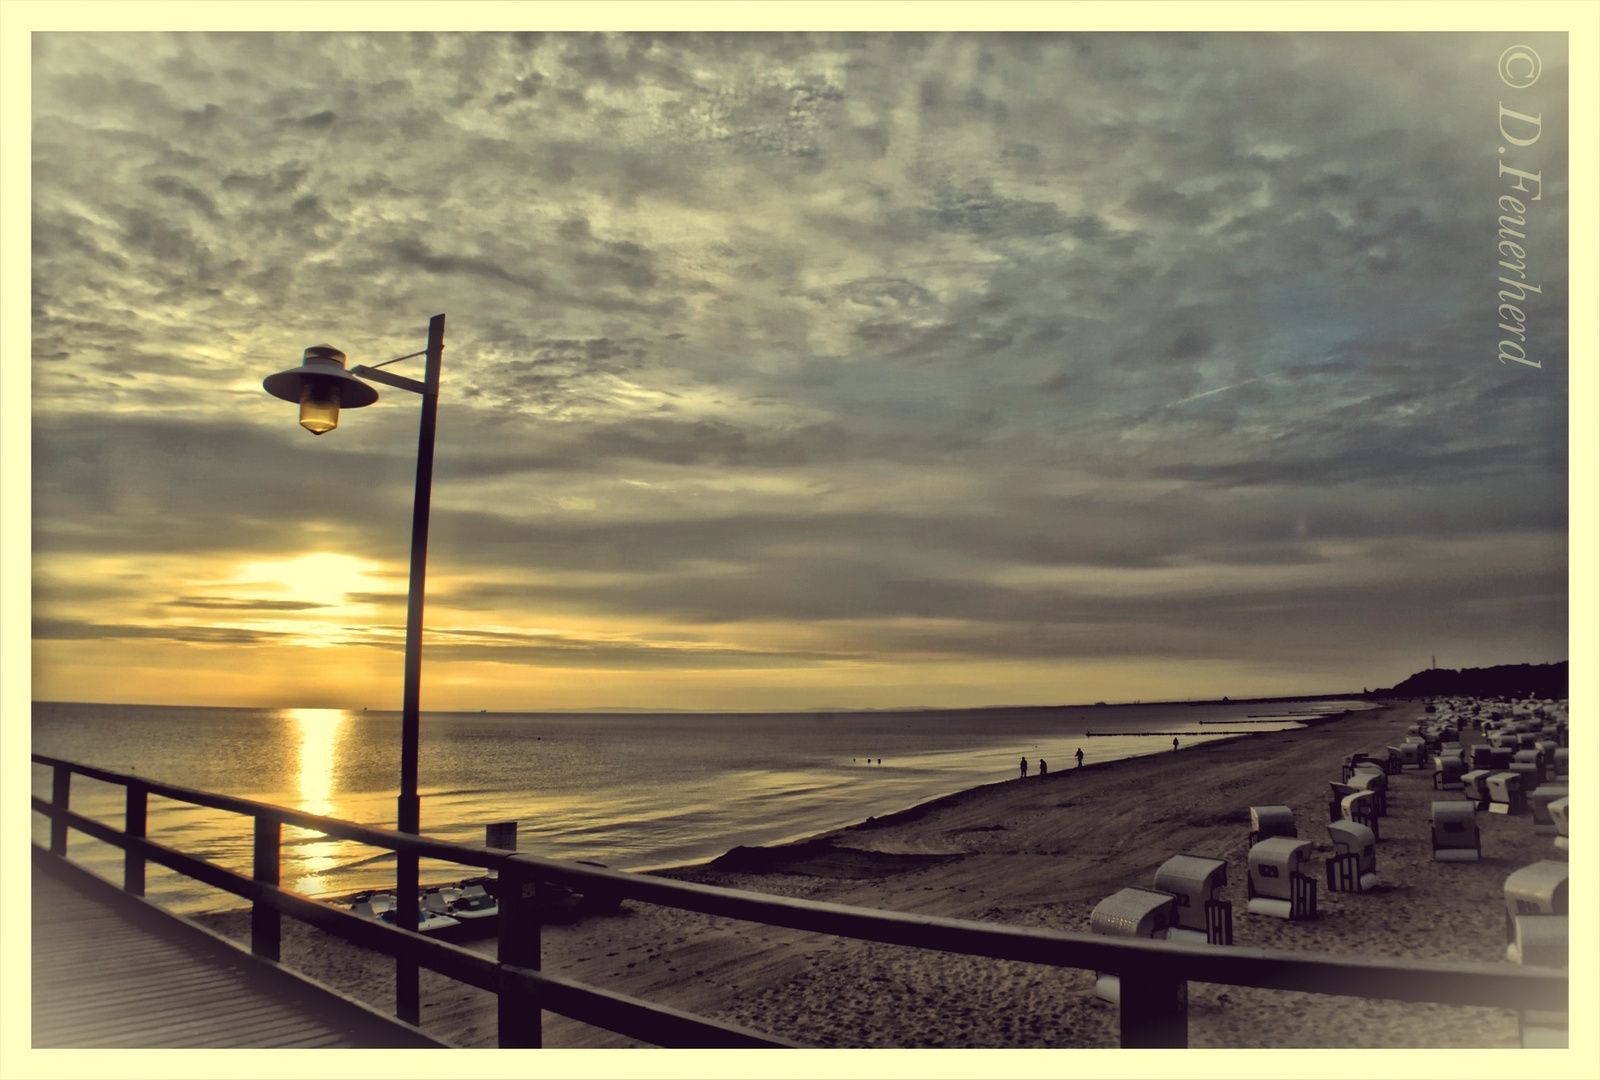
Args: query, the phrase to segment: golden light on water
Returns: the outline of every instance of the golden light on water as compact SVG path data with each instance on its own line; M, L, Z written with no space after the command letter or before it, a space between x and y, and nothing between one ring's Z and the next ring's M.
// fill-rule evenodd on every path
M293 724L291 737L298 736L297 768L296 773L299 809L325 816L333 816L335 767L349 721L349 714L343 709L287 709L283 715ZM292 882L289 887L299 892L315 894L327 889L321 874L339 865L335 854L342 841L325 838L285 847L285 859ZM286 838L319 835L292 828Z

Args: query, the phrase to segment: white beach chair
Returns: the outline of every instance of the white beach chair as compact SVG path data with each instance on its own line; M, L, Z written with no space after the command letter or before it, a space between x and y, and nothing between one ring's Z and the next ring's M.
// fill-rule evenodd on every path
M1563 796L1553 800L1549 804L1549 811L1557 832L1554 841L1555 847L1563 851L1569 850L1568 796Z
M1568 748L1564 746L1558 746L1553 755L1553 773L1556 780L1565 782L1569 775L1569 767L1570 757Z
M1442 753L1434 757L1433 787L1437 790L1461 790L1463 786L1461 778L1465 772L1461 758L1456 755Z
M1432 834L1433 856L1436 861L1455 862L1475 862L1481 858L1481 838L1473 804L1464 802L1437 802L1432 802Z
M1387 796L1389 785L1389 778L1383 771L1373 768L1359 768L1352 775L1349 782L1356 790L1372 792L1374 808L1378 816L1387 816Z
M1372 831L1375 839L1381 839L1379 832L1376 793L1368 791L1359 791L1345 796L1341 801L1341 820L1362 824Z
M1513 772L1493 772L1484 782L1487 786L1489 794L1488 812L1506 815L1518 815L1526 811L1526 797L1521 777Z
M1262 840L1274 837L1285 837L1292 838L1297 836L1294 814L1291 808L1285 805L1263 805L1249 807L1251 826L1249 842L1252 846Z
M1546 780L1546 764L1544 756L1536 747L1526 747L1514 753L1510 771L1526 772L1530 771L1534 774L1531 784L1525 780L1525 789L1530 791Z
M1141 938L1155 938L1163 936L1174 920L1176 899L1168 893L1130 887L1123 889L1102 901L1091 912L1091 932L1107 936ZM1111 1003L1120 1003L1120 978L1115 974L1097 973L1096 996Z
M1520 964L1566 969L1569 964L1569 917L1564 915L1513 916L1512 940L1507 947L1507 959ZM1568 1046L1569 1015L1563 1012L1526 1010L1519 1013L1519 1028L1523 1048L1564 1048Z
M1462 777L1463 792L1467 799L1476 805L1478 809L1486 809L1489 799L1489 794L1486 782L1487 778L1492 775L1492 771L1485 769L1476 769L1464 773Z
M1354 892L1367 892L1379 884L1376 869L1375 838L1371 828L1351 821L1339 821L1328 824L1328 831L1335 853L1327 859L1325 865L1327 887L1331 891Z
M1182 854L1172 856L1156 869L1154 889L1174 895L1173 921L1165 933L1168 940L1215 944L1232 944L1232 905L1221 897L1227 878L1227 865L1224 860Z
M1247 910L1252 913L1294 920L1316 919L1316 881L1308 873L1313 848L1310 842L1288 837L1271 837L1254 844L1248 853Z
M1515 939L1515 921L1518 916L1537 916L1568 915L1568 863L1551 860L1541 860L1514 872L1506 878L1504 889L1506 920L1507 958L1515 961L1517 957L1512 950Z
M1555 800L1567 797L1569 792L1567 787L1547 783L1532 791L1527 798L1532 813L1535 834L1543 836L1556 836L1559 831L1553 819L1549 806Z

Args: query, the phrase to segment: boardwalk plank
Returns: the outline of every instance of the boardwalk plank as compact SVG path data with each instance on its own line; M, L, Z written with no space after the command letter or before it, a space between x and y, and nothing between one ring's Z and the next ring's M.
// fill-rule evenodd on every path
M421 1047L443 1045L427 1035L235 950L198 929L36 850L32 886L33 928L33 1045L37 1048Z

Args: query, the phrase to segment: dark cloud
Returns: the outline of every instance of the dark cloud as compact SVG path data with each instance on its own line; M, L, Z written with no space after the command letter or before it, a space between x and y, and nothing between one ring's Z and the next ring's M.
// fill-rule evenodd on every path
M189 596L167 601L165 606L181 608L195 608L209 610L265 611L304 611L324 608L331 605L305 601L285 601Z

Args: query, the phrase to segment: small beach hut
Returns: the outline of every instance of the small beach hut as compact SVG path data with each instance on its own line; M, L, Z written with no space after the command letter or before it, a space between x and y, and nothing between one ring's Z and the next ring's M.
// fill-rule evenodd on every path
M1316 918L1316 881L1306 872L1310 867L1312 848L1311 842L1287 837L1272 837L1253 844L1248 855L1247 910L1253 913L1287 919L1300 920Z
M1508 815L1518 815L1526 811L1526 798L1521 776L1514 772L1493 772L1485 781L1489 794L1489 803L1487 810L1492 813Z
M1434 801L1432 805L1432 834L1433 856L1435 860L1449 862L1476 862L1481 856L1481 839L1473 804L1459 801Z
M1376 870L1375 837L1371 829L1364 825L1349 821L1335 821L1328 824L1328 831L1335 853L1326 860L1326 880L1329 891L1365 892L1375 887L1379 881Z
M1173 922L1176 903L1174 895L1129 886L1101 901L1091 912L1090 928L1092 933L1108 936L1151 939L1163 936ZM1111 1003L1120 1003L1120 979L1116 974L1096 973L1096 996Z
M1558 832L1550 810L1550 804L1554 801L1568 796L1569 791L1568 787L1549 784L1544 784L1532 791L1528 797L1529 806L1532 812L1535 835L1555 836Z
M1168 940L1215 944L1232 944L1231 904L1221 896L1227 880L1227 863L1219 859L1183 854L1171 856L1157 868L1153 887L1174 897L1173 918L1166 935Z
M1297 832L1293 810L1285 805L1261 805L1249 807L1251 827L1249 842L1253 845L1262 840L1274 837L1284 837L1293 838L1297 836Z

